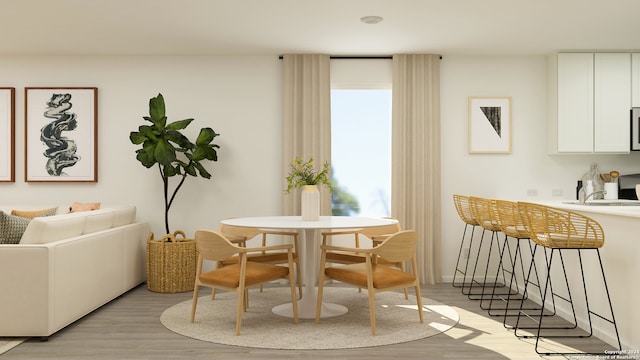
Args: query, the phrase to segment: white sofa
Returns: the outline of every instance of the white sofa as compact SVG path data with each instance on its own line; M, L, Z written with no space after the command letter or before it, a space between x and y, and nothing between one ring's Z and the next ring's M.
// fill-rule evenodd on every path
M136 206L121 206L74 213L59 213L68 211L68 207L59 209L57 215L33 218L28 224L19 244L0 244L0 336L14 337L47 337L136 286L144 282L146 278L145 263L145 247L149 229L147 223L136 222ZM0 210L9 213L18 207L0 206Z

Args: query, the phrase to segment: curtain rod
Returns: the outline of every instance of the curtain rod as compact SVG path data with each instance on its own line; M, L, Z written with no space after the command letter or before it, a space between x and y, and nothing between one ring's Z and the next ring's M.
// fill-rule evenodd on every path
M330 56L330 59L391 59L394 57L390 55L382 55L380 56ZM283 59L283 55L280 55L279 58L281 60ZM440 59L442 59L442 56L439 56Z

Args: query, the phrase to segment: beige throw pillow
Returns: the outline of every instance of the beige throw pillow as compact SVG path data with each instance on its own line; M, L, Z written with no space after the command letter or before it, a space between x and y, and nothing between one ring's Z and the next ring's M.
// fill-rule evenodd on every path
M71 213L85 211L97 210L100 209L101 202L87 203L83 203L75 202L70 206L69 211Z
M18 216L31 219L38 216L48 216L55 215L57 210L57 208L53 207L55 208L51 208L40 210L12 210L11 215Z

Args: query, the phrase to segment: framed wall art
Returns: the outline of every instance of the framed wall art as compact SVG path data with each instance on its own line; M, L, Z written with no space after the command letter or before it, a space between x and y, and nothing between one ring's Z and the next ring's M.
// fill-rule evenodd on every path
M97 182L97 88L89 87L50 88L38 87L27 87L25 91L25 182Z
M15 88L9 87L0 87L0 182L15 182Z
M468 112L469 110L469 153L511 153L511 97L469 97Z

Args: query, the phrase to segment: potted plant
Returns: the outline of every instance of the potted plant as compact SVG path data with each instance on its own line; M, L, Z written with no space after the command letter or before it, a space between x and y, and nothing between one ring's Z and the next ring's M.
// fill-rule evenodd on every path
M290 171L286 179L288 183L286 192L289 193L296 188L302 188L301 199L301 215L303 221L316 221L319 219L320 207L319 192L318 185L323 184L327 186L331 192L332 186L329 175L330 164L325 161L321 170L317 171L314 166L313 157L310 157L306 162L304 158L295 158L290 165Z
M184 184L188 176L208 178L212 176L202 164L207 161L217 161L217 149L220 147L212 142L219 134L209 127L202 128L194 143L181 132L195 119L191 118L167 123L165 102L161 93L149 100L149 115L142 118L151 124L140 125L137 131L131 132L129 138L134 145L143 145L136 152L136 159L146 168L157 166L158 173L163 183L164 203L164 220L166 235L158 241L153 239L152 232L147 243L147 282L150 290L164 292L188 291L193 288L195 272L196 250L194 241L185 239L184 232L179 230L171 233L169 223L169 211L178 192ZM170 191L170 181L171 177L178 177L178 183ZM183 241L176 240L177 235L182 235ZM170 262L169 258L177 259ZM166 255L172 253L171 257Z

